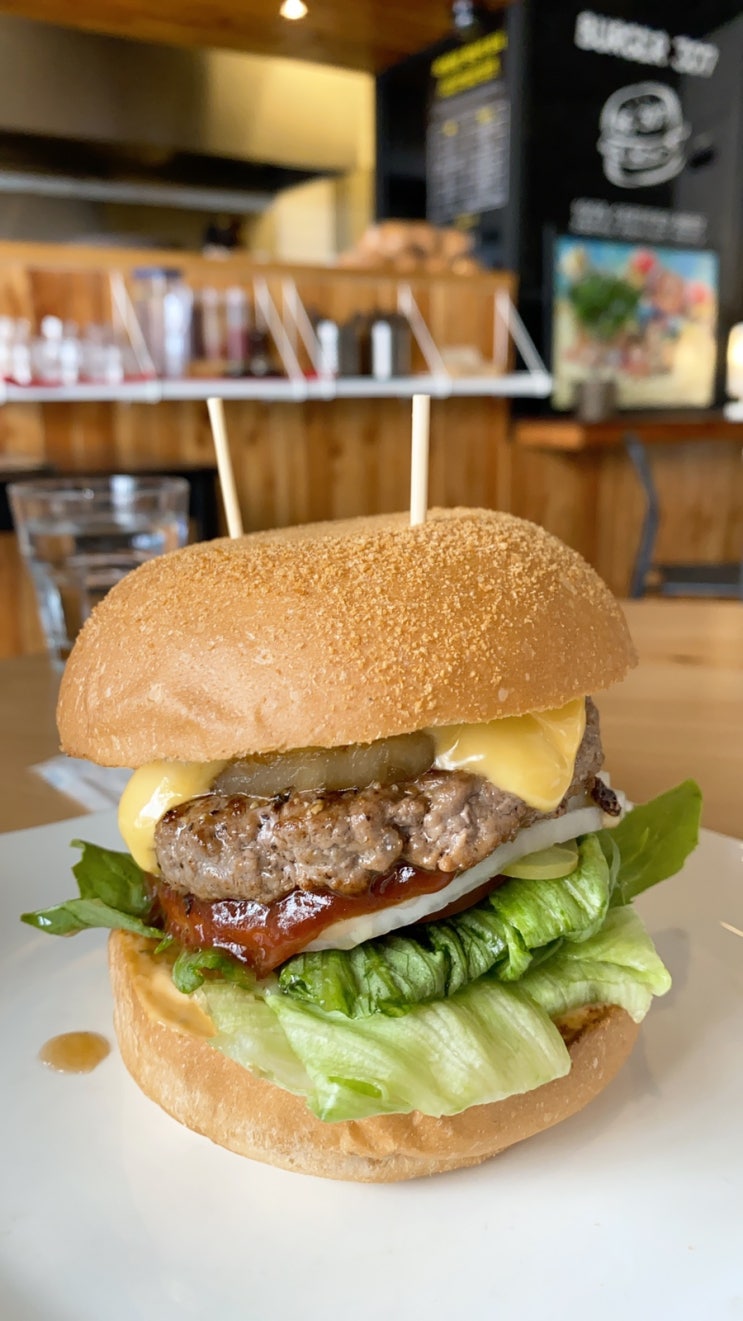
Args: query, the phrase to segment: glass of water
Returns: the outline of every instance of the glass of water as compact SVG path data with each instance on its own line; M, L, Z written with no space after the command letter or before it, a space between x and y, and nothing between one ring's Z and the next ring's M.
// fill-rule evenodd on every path
M186 478L126 474L88 478L67 477L11 484L9 494L20 547L34 584L40 616L50 655L59 668L64 664L79 629L95 605L125 574L148 559L185 545L188 538L189 485Z

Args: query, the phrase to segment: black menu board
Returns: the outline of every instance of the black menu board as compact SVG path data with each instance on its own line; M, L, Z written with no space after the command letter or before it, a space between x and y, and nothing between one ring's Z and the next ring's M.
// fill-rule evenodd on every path
M578 0L567 0L558 6L532 5L531 59L531 117L533 153L529 168L533 210L564 232L621 240L705 247L709 240L709 206L704 187L696 186L695 173L709 139L720 96L720 46L714 39L685 36L685 14L675 14L669 6L651 2L628 18L628 7L620 0L604 0L596 13Z
M474 41L448 51L436 58L431 67L433 86L429 108L426 149L427 218L433 223L445 225L466 219L472 223L477 217L506 206L509 199L510 145L510 103L503 71L503 54L507 45L506 30L502 27Z

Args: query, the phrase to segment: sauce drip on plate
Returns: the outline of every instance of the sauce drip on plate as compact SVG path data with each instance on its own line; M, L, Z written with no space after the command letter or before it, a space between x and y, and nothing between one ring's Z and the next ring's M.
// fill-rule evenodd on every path
M88 1031L77 1031L62 1034L52 1037L41 1047L38 1058L47 1066L59 1072L70 1073L89 1073L110 1053L110 1043L100 1034Z

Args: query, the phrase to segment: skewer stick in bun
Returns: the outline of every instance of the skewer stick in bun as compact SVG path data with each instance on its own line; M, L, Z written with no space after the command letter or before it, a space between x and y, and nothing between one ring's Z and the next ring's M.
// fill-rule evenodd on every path
M414 394L412 404L411 480L410 513L410 522L411 526L425 522L427 509L429 445L430 397L423 394Z
M217 397L208 397L207 405L214 443L218 472L228 529L229 537L234 538L242 537L243 529L227 435L223 401Z

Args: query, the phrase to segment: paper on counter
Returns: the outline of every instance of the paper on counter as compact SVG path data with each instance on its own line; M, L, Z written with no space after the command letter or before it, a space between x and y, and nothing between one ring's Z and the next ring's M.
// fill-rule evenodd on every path
M98 811L117 805L126 784L132 773L129 769L99 766L86 760L59 755L30 768L48 783L89 811Z

